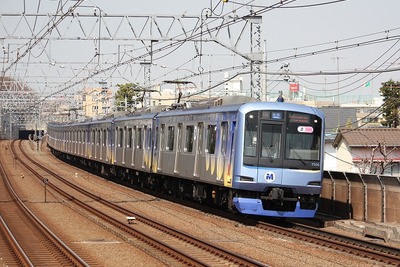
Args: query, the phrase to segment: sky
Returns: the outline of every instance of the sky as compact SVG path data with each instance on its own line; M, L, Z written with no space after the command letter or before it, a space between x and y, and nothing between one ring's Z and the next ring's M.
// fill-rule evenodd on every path
M0 0L0 43L3 47L2 62L3 73L27 84L43 97L55 94L74 94L83 88L103 84L115 88L117 84L133 82L145 87L154 87L168 80L183 79L191 81L198 92L211 87L211 92L218 94L223 92L224 79L240 76L244 78L243 88L250 90L249 60L251 52L257 52L254 58L266 60L266 91L271 97L281 91L289 95L289 83L299 83L301 94L338 104L351 100L361 102L378 95L381 83L390 80L400 81L400 54L399 50L400 24L397 19L400 1L396 0L295 0L275 1L271 0L247 1L238 0L225 3L213 0L128 1L86 0L74 9L74 15L61 19L61 15L79 1L34 0ZM52 17L58 24L49 24L49 15L61 10L58 17ZM250 26L249 16L253 11L259 20ZM150 18L153 24L146 22Z

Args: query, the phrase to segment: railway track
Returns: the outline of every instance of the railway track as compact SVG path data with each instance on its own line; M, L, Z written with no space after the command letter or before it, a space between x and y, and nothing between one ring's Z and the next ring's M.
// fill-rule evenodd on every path
M241 266L265 266L267 265L242 255L237 254L189 235L178 230L119 206L87 191L54 172L31 159L23 150L20 142L19 147L24 157L18 160L23 164L42 181L43 177L36 169L29 166L26 162L27 161L43 170L48 174L82 194L98 203L104 204L102 208L96 208L65 191L53 183L49 182L47 186L65 198L99 218L114 228L114 233L127 242L131 243L156 258L161 260L167 264L177 266L213 266L218 265ZM103 210L106 205L110 210L119 212L122 215L116 219L115 215L109 215ZM135 217L134 224L127 224L127 217Z
M350 254L356 255L364 258L368 258L375 261L395 266L400 266L400 251L396 248L384 245L366 241L328 232L312 227L295 223L290 226L292 227L285 227L274 224L263 222L257 222L256 226L261 229L300 240L326 247Z
M75 253L53 233L34 214L24 203L22 199L18 196L11 184L8 176L0 163L0 171L1 181L0 192L3 196L8 193L10 201L1 205L0 212L1 216L0 225L0 229L2 238L2 242L12 259L20 266L89 266L86 262Z
M400 266L400 249L382 244L333 233L325 231L317 227L310 226L302 223L278 220L267 218L266 221L261 221L257 218L244 216L245 217L239 217L229 212L224 211L192 202L190 202L183 200L178 200L171 197L167 197L168 200L173 201L186 206L190 206L196 209L232 220L235 220L244 225L252 225L269 233L273 232L279 235L285 236L332 249L342 252L370 259L370 260L394 266ZM309 225L316 225L315 221ZM320 221L318 225L324 225Z

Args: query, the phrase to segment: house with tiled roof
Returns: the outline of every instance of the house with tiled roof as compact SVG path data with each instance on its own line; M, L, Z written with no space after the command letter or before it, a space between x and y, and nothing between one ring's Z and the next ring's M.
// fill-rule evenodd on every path
M386 175L392 175L396 176L400 175L400 129L394 128L360 128L356 129L340 129L333 142L332 145L336 149L337 165L337 171L371 173L378 174L383 172Z

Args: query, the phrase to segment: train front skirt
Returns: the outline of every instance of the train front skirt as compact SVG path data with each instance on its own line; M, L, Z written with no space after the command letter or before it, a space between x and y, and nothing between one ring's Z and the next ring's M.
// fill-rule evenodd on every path
M316 211L318 207L314 210L308 210L300 208L300 203L301 202L297 201L295 211L285 211L267 210L263 209L262 201L260 199L248 198L240 198L234 197L233 202L236 208L240 213L254 215L264 216L285 217L307 218L311 218L315 216Z

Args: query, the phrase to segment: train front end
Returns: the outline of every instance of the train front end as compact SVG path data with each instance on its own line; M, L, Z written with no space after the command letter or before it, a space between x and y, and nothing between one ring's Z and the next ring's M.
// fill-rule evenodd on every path
M271 103L262 102L243 105L239 111L233 183L234 193L233 203L240 213L264 216L308 218L314 217L318 206L321 189L323 170L324 136L324 116L322 112L312 107L287 103Z

